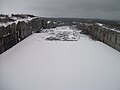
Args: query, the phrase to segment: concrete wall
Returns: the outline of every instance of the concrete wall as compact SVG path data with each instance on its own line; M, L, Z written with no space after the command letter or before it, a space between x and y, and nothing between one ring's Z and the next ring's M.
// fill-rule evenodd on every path
M9 25L6 27L0 27L0 54L7 50L19 42L27 37L33 33L31 32L41 32L39 31L43 28L46 28L46 23L47 23L46 21L39 18L35 18L37 19L34 19L26 23L27 22L21 21L23 22L18 22L17 24L13 23L14 24Z
M94 38L104 43L117 50L120 51L120 32L118 31L114 31L109 28L105 28L96 24L89 24L83 23L79 23L78 26L79 29L82 30L83 33L86 34L90 35Z

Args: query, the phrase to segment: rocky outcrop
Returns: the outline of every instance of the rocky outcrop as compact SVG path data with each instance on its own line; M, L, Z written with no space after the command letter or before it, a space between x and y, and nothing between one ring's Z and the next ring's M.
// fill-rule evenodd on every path
M32 30L29 24L24 22L23 20L22 22L18 22L17 26L16 27L16 31L18 35L18 39L21 40L22 40L32 34Z
M16 23L13 23L5 27L4 26L0 27L0 54L7 50L16 44L30 35L34 32L41 32L41 29L47 28L47 21L44 20L40 18L36 18L28 22L23 21L19 21L16 25Z
M84 34L87 34L100 41L104 43L117 50L120 51L120 31L118 31L114 29L108 28L104 26L102 26L96 23L94 24L80 23L78 25L79 30L80 28Z

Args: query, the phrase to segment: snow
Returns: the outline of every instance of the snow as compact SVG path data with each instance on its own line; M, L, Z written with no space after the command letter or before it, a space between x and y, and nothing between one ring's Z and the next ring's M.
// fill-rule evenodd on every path
M48 21L47 24L51 23L51 21Z
M38 17L30 18L30 17L22 19L20 18L13 17L12 19L16 20L12 22L2 23L0 23L0 27L5 26L3 27L7 27L7 26L12 24L14 23L17 24L20 20L20 22L23 21L27 23L32 20Z
M79 40L80 36L79 32L80 34L80 32L75 29L74 31L74 28L65 26L61 27L58 27L54 29L48 30L50 29L46 29L41 32L46 33L49 35L45 36L45 40L49 40L52 41L50 40L64 41L74 41Z
M0 55L0 90L120 90L120 54L119 52L104 44L102 42L96 41L91 40L88 36L80 34L80 38L76 41L50 41L44 40L51 34L47 32L44 32L40 33L34 34L19 43L15 46L4 53ZM53 29L54 33L56 34L55 30L56 30L61 32L62 30L68 32L72 30L68 27L59 27L59 29L57 28L58 29ZM79 34L78 32L77 35Z
M107 27L100 23L98 23L96 24L103 28L116 32L120 33L120 30L118 30L115 28L111 28Z
M97 24L102 27L103 25L104 24L98 23Z
M7 17L0 17L0 19L5 19Z

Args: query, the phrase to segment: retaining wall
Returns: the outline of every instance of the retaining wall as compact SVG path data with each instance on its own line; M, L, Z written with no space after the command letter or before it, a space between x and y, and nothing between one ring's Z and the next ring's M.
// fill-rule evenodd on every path
M0 27L0 54L7 50L19 42L27 37L33 33L31 32L40 32L42 28L47 28L45 27L47 22L46 21L39 18L35 18L37 19L34 19L28 22L20 21L16 24L14 23L10 25L9 25L6 27L2 26L4 27Z
M86 34L90 35L96 39L104 43L117 50L120 51L120 31L116 31L112 29L103 27L98 25L99 24L92 24L80 23L79 25L78 23L78 28L82 30L83 33Z

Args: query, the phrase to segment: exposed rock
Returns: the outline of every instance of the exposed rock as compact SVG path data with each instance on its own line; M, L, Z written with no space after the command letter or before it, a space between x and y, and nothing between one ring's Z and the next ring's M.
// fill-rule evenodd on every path
M117 50L120 51L120 32L118 30L109 28L104 26L105 25L99 24L92 24L88 25L90 24L79 23L78 27L81 31L82 30L83 33L89 35L90 35L98 40L101 40L99 41L103 42Z
M33 33L31 32L41 32L41 29L46 28L47 28L47 23L46 21L41 19L42 18L36 18L28 22L23 21L19 21L17 24L15 23L10 24L5 27L1 26L3 27L0 27L0 54L7 50L16 44L20 41L24 39L30 35ZM31 17L33 16L29 16L29 15L26 17ZM25 18L24 16L23 14L23 18ZM16 16L19 17L19 15ZM12 15L15 16L17 15Z

